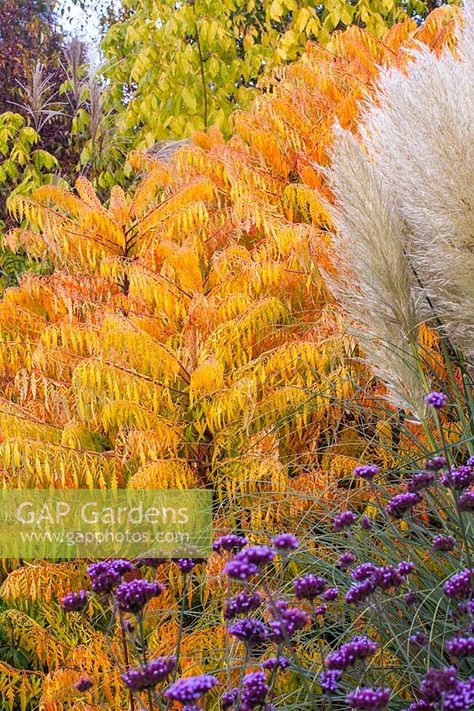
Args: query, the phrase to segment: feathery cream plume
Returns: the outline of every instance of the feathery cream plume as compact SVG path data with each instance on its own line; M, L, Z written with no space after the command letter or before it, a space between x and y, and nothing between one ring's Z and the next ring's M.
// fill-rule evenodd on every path
M337 230L333 237L332 251L338 277L329 278L331 288L351 320L354 331L375 374L383 380L388 388L390 401L398 407L410 410L419 418L425 413L424 392L419 373L417 351L418 324L412 293L409 269L403 246L403 223L395 210L373 165L354 136L350 132L339 130L333 151L330 179L335 196L335 206L332 213Z
M440 328L462 352L474 354L474 29L474 1L469 0L463 9L464 27L458 30L456 57L447 48L439 58L426 49L421 50L409 65L406 74L393 71L385 73L381 78L379 92L362 117L362 137L390 198L402 221L407 224L406 247L419 295L419 302L424 317L432 326Z

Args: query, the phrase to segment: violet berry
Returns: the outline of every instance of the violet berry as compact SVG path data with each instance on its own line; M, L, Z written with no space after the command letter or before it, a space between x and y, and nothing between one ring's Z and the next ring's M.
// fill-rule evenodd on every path
M239 551L247 545L249 541L245 537L234 534L226 534L217 539L213 544L213 549L215 552L230 551Z
M440 551L449 551L453 550L456 544L455 540L452 536L448 535L442 536L444 535L437 535L432 538L433 549Z
M373 479L379 472L379 468L373 464L369 464L367 465L360 465L355 467L353 471L354 476L365 479L369 481Z
M78 681L74 684L74 688L80 692L85 692L89 690L93 685L93 684L92 680L87 676L85 675L80 677Z
M426 403L432 407L437 410L443 408L446 404L448 399L446 394L442 392L438 391L433 391L428 394L425 398Z
M264 623L258 620L250 618L244 618L234 623L228 628L229 634L236 637L250 647L261 643L265 641L268 634L268 630Z
M158 582L152 582L142 579L135 579L128 582L125 582L118 586L115 592L115 598L119 609L126 612L138 613L150 599L160 596L164 589L162 584Z
M390 697L392 691L388 688L376 688L376 689L360 687L347 695L346 702L352 709L359 711L381 711L387 707Z
M311 600L323 593L327 586L327 582L324 578L317 576L312 573L308 573L294 580L293 583L295 595L298 599L306 599Z
M298 548L299 542L296 536L290 533L280 533L272 538L272 544L275 549L283 553L287 553Z
M159 657L151 660L146 664L140 666L129 670L122 674L122 678L126 687L133 691L140 691L154 687L159 683L165 680L174 670L176 666L176 657Z
M421 499L420 494L413 492L404 492L394 496L388 503L385 510L388 515L397 518L401 518L406 513L410 511Z
M178 701L184 704L195 702L219 684L218 680L215 676L209 675L199 675L179 679L164 691L163 695L169 699Z
M249 612L254 611L261 605L262 601L261 596L256 592L249 593L245 591L242 591L231 598L226 604L224 611L224 619L232 619L241 614L245 614Z
M352 511L347 510L339 513L333 518L333 527L335 531L339 532L348 527L352 526L355 521L356 521L357 517Z
M80 611L84 609L87 603L88 599L88 592L85 590L81 590L77 592L70 592L65 595L61 598L61 605L63 609L67 612Z
M446 649L451 656L458 657L465 657L474 656L474 637L458 637L450 640L446 642Z

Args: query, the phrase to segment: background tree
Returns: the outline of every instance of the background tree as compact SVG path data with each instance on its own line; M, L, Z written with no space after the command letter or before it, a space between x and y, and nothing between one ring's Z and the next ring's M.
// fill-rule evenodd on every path
M102 44L108 88L106 99L107 105L116 112L116 130L128 139L130 147L146 148L158 140L190 136L194 130L216 125L227 134L229 130L229 116L235 109L246 108L257 93L256 85L276 66L281 66L302 54L307 40L316 40L334 52L335 45L331 43L332 31L354 24L366 27L379 38L392 24L409 16L422 17L428 9L425 0L410 0L406 3L393 0L328 1L318 5L308 0L275 0L264 2L252 0L223 2L219 0L187 0L181 4L170 0L124 0L124 5L130 12L128 19L114 24L106 34ZM262 90L272 90L262 82Z

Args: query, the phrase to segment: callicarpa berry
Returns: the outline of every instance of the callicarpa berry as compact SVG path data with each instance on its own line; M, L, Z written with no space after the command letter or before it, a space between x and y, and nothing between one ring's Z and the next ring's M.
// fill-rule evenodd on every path
M91 580L91 586L93 591L100 594L108 594L121 582L123 572L128 572L126 564L130 565L129 571L133 566L127 561L101 561L88 566L87 572Z
M261 663L261 668L268 670L272 670L276 668L285 669L289 667L291 663L289 659L284 656L280 655L278 656L272 657L268 659Z
M338 690L338 684L339 680L342 675L342 671L338 669L333 669L326 671L322 672L319 677L319 683L323 692L326 693L336 693Z
M354 476L365 479L369 481L373 479L380 471L376 465L372 464L366 465L360 465L355 467L353 471Z
M132 691L142 691L142 690L155 687L159 683L165 680L174 670L176 666L176 657L160 657L150 660L148 663L134 669L130 669L122 675L125 686Z
M245 614L249 612L254 611L261 605L262 601L261 597L257 592L249 593L243 591L237 594L228 601L224 610L224 619L232 619L241 614Z
M428 405L429 405L435 409L442 409L446 404L448 399L446 394L442 392L437 391L433 391L427 395L425 399Z
M220 700L222 710L224 711L234 706L234 704L238 697L239 689L235 687L223 693Z
M455 657L461 658L462 657L474 656L474 637L470 636L471 637L458 637L447 641L445 647L449 654Z
M246 618L237 621L228 628L229 635L237 637L240 640L244 642L249 646L253 646L261 643L266 640L268 634L268 630L264 623L258 620L250 618Z
M245 675L242 681L240 700L242 711L249 711L254 708L261 707L265 703L266 697L269 691L269 686L267 683L267 677L264 671L255 671Z
M421 497L419 493L411 492L403 492L392 497L385 508L387 514L395 518L400 518L412 509L415 505L421 501Z
M184 574L186 574L190 572L194 567L196 563L193 559L188 558L178 559L178 567L180 571Z
M440 669L430 669L424 676L420 686L420 694L423 700L436 703L440 701L444 693L455 689L458 684L457 671L455 667Z
M166 689L163 694L166 698L180 702L185 704L196 701L220 683L215 676L209 675L198 675L179 679Z
M241 550L233 559L237 560L261 567L268 564L273 560L275 553L270 547L266 546L250 546Z
M84 675L74 684L74 688L80 692L85 692L89 690L93 685L93 683L89 676Z
M405 602L408 606L412 606L418 602L418 595L412 590L408 590L404 597Z
M349 604L356 604L364 601L374 593L376 589L376 581L372 578L368 578L350 588L345 595L345 601Z
M430 459L426 460L425 465L425 469L433 471L440 471L443 467L447 465L447 461L445 457L441 455L438 455Z
M434 483L436 479L436 477L434 473L430 471L422 471L415 474L408 480L406 484L406 488L407 492L414 493L418 492L428 487Z
M444 693L442 704L443 711L471 711L474 707L474 677L471 677L465 681L459 681L455 688L451 691L445 694Z
M351 641L342 645L339 649L332 652L327 656L325 661L327 669L337 669L342 671L354 664L358 661L366 659L376 653L377 644L373 641L366 637L355 636Z
M160 596L164 589L162 584L158 582L149 582L143 579L136 579L131 581L122 583L115 591L115 598L119 609L126 612L138 613L150 599Z
M377 569L377 566L371 563L362 563L351 571L350 576L353 580L360 582L369 578L373 576Z
M328 602L333 601L337 598L339 594L339 590L338 589L333 587L328 589L324 592L322 596L325 601Z
M268 639L278 644L286 642L292 638L296 631L304 628L310 621L310 617L306 611L296 607L284 609L279 611L278 619L271 620L268 624L269 630Z
M408 708L401 710L404 711L435 711L435 707L432 703L424 701L420 701L411 703Z
M474 512L474 490L470 490L464 492L459 498L458 503L460 511L466 511Z
M471 467L464 465L449 470L441 477L440 481L445 486L457 490L462 490L474 483L474 471Z
M357 518L357 516L351 511L347 510L339 513L333 518L333 527L335 531L339 532L353 525Z
M70 592L65 595L61 598L61 605L63 609L67 612L80 611L84 609L88 601L88 592L84 590L81 590L77 592Z
M224 568L224 572L229 578L245 582L255 575L259 572L259 568L255 565L242 560L234 559L226 564Z
M249 541L245 537L233 534L226 534L217 539L213 544L213 549L215 552L228 551L239 551L247 545Z
M471 598L473 593L474 577L474 568L470 569L466 568L459 572L452 575L444 584L443 589L446 596L451 599L464 599Z
M453 550L456 544L455 540L452 536L448 535L442 536L444 535L435 535L432 540L434 550L443 551L449 551Z
M324 578L317 576L312 573L308 573L294 580L293 583L295 595L298 599L306 599L311 600L320 595L321 595L327 586L327 582Z
M290 533L282 533L277 535L272 538L272 544L274 548L280 552L289 552L298 548L299 542L296 536Z
M358 688L346 696L346 703L353 709L360 711L381 711L387 707L390 697L392 691L388 688L379 688L375 689L369 688Z
M337 562L337 566L342 570L347 570L352 564L356 562L357 556L350 552L346 552L341 554Z

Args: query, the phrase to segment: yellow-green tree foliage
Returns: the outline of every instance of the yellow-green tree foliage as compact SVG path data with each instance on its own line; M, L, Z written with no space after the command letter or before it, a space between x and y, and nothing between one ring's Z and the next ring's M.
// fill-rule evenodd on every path
M114 24L105 36L103 47L108 84L107 102L110 109L117 112L116 120L117 130L129 138L132 148L148 147L158 140L190 136L194 130L216 125L227 134L229 115L237 108L247 108L257 92L256 83L274 69L300 56L308 40L316 40L333 52L335 45L330 41L333 31L353 24L366 27L379 38L395 23L409 17L425 15L430 4L424 0L355 0L326 0L319 5L308 0L224 0L186 0L179 4L171 0L125 0L124 5L131 12L127 20Z
M217 128L195 135L193 144L179 148L166 163L136 152L130 160L144 174L132 195L114 187L107 205L101 204L89 182L80 178L75 193L53 186L40 187L31 198L16 196L11 204L16 217L30 225L10 235L33 255L45 254L56 266L50 277L25 276L19 287L9 289L0 305L1 442L0 451L1 484L8 487L212 487L220 507L216 528L228 528L238 523L254 532L283 526L303 508L305 492L321 491L321 508L344 506L350 492L338 483L362 456L384 462L391 429L373 427L368 444L356 434L357 414L349 405L362 389L369 398L373 389L364 370L349 364L355 345L343 332L336 306L330 302L319 268L328 266L325 255L327 217L322 198L329 198L322 173L336 117L345 126L356 128L357 103L371 87L380 66L404 63L415 39L437 48L450 36L454 12L447 9L435 12L421 31L412 21L391 29L382 42L355 27L336 37L333 54L318 46L310 47L303 59L287 68L273 93L257 100L250 111L233 115L234 135L226 142ZM74 563L39 564L16 568L5 578L0 595L10 608L0 620L0 629L11 630L35 675L0 665L0 689L5 698L22 692L25 699L38 694L44 710L80 708L72 685L82 670L96 679L86 703L124 708L116 668L101 632L71 616L66 620L52 600L81 584L82 568ZM220 607L219 562L212 558L202 569L199 623L184 633L182 669L198 673L223 650L223 629L215 624ZM170 576L167 596L160 601L160 618L154 609L149 648L155 654L171 652L176 631L176 577Z

